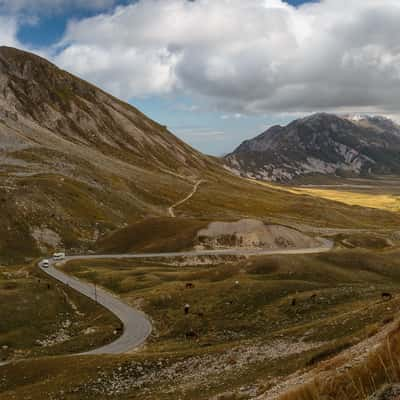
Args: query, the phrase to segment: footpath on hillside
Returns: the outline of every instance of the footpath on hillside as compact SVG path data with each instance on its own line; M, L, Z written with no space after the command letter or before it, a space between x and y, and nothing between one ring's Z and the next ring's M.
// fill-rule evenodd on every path
M183 199L177 202L170 207L169 206L168 212L169 216L173 218L177 217L176 216L174 210L176 208L180 206L192 198L193 196L197 191L200 185L205 182L204 180L200 180L195 183L193 188L191 192Z

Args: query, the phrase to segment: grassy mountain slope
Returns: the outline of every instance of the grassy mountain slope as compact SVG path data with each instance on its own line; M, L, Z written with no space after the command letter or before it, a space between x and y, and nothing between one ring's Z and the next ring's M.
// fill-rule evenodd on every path
M38 254L40 245L44 248L57 246L76 247L94 240L98 232L119 227L128 219L165 214L167 207L191 189L193 179L214 162L194 150L168 132L166 128L149 119L134 108L61 70L37 56L17 50L3 47L0 51L0 198L2 202L4 224L0 233L0 249L7 254Z
M219 162L196 151L177 138L164 127L151 120L133 107L58 68L40 57L14 49L0 47L0 199L2 214L0 229L0 261L14 261L47 253L58 247L81 251L90 247L105 235L147 218L168 216L168 207L182 199L192 190L195 182L203 178L205 182L194 196L174 211L181 219L200 218L212 220L254 217L281 222L303 222L325 226L397 226L400 218L389 213L362 209L260 186L234 176L223 168ZM162 224L154 230L155 236L164 229ZM180 230L183 225L175 224L175 229Z

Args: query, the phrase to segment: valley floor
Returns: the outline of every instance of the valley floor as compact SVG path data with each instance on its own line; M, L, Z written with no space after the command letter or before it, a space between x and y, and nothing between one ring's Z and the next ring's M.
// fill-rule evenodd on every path
M2 315L0 354L3 360L21 359L16 363L1 366L0 399L43 400L43 392L50 399L80 400L117 399L207 400L242 399L318 400L322 398L363 400L386 382L394 381L398 371L391 360L400 350L397 346L400 299L400 238L394 225L388 224L376 229L376 220L368 221L369 210L357 208L365 227L351 226L349 220L344 227L324 226L312 227L295 218L287 221L287 226L309 233L308 239L296 233L296 239L314 242L317 236L323 235L336 243L337 247L333 252L318 254L299 254L297 249L282 249L274 254L262 255L258 249L210 253L207 246L225 246L233 240L231 233L239 227L258 226L253 220L242 220L226 229L230 222L224 219L211 229L209 220L185 218L181 215L193 207L193 199L204 201L213 189L212 185L198 181L187 196L170 208L170 216L177 218L159 218L137 222L99 241L97 250L111 253L180 251L199 246L199 231L210 235L201 245L206 249L194 256L189 252L172 260L166 257L97 259L72 260L62 267L64 272L102 288L149 315L154 329L145 345L130 354L79 357L47 356L75 353L101 346L115 339L119 333L120 322L96 304L49 280L34 267L2 268L0 297ZM288 190L317 199L323 197L343 203L369 207L378 194L390 199L390 203L375 202L376 207L391 212L399 194L378 183L372 185L376 193L362 181L350 186L279 188L283 192ZM345 387L352 397L342 397L340 387ZM218 240L212 237L214 230L223 232ZM285 235L293 235L293 229L285 227ZM375 362L382 359L384 374ZM14 312L15 303L19 312L17 321ZM300 204L308 203L299 195ZM334 210L340 214L341 205ZM370 372L362 372L366 365ZM382 299L382 293L391 295Z
M311 179L304 178L298 181L295 187L279 186L279 187L292 193L302 194L306 194L311 196L335 201L349 205L354 205L379 209L394 212L400 211L400 178L390 176L389 177L363 178L342 179L325 177L321 177L318 179ZM261 185L265 185L271 187L278 187L268 183L257 181Z
M97 357L36 359L2 367L0 385L0 399L42 399L45 392L49 398L80 399L238 399L265 398L291 375L299 371L320 368L336 354L390 328L400 305L400 275L398 250L362 250L339 249L329 254L278 256L239 259L232 257L213 259L179 260L173 263L167 260L100 260L72 261L63 268L66 272L104 287L151 316L154 326L153 333L146 345L131 355ZM382 301L381 292L392 293L393 300ZM190 304L190 312L186 316L182 307L186 304ZM351 399L363 399L358 393ZM310 400L319 397L303 397Z

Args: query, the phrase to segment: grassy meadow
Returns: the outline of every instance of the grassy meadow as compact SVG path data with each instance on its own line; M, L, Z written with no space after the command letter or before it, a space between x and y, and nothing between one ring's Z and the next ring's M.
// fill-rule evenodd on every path
M111 314L85 297L68 288L63 286L48 278L33 266L27 267L0 267L0 362L31 357L37 357L73 353L96 347L115 338L114 330L118 325L118 320Z
M175 266L159 260L100 260L88 262L70 262L64 267L65 271L78 277L101 285L147 313L153 319L154 331L146 346L133 354L120 357L92 357L79 360L80 375L72 367L70 372L59 367L60 359L25 362L13 367L4 367L5 381L0 399L21 396L29 387L31 399L36 399L34 390L50 393L54 396L62 390L66 399L114 398L119 399L249 399L266 392L290 374L302 369L306 371L315 368L337 354L371 337L393 322L400 304L400 252L396 250L361 250L338 249L333 252L319 255L279 256L235 260L226 258L214 265L202 264L200 259L188 264L188 260L176 260ZM29 369L29 365L40 365L48 379L42 381L39 376ZM19 370L24 371L27 382L24 386L12 375ZM392 294L393 300L385 301L380 297L384 291ZM184 313L184 304L190 304L189 314ZM194 286L187 289L187 283Z
M356 187L286 187L225 178L222 191L218 181L209 179L189 201L175 210L178 218L174 219L163 217L139 220L110 234L102 235L91 249L99 253L123 253L133 251L177 251L192 248L198 230L215 220L235 220L245 217L260 217L266 222L292 225L303 224L321 229L335 240L337 247L333 252L316 255L298 255L249 258L221 257L197 257L192 259L114 260L73 261L63 266L64 271L79 278L99 285L147 314L153 322L153 333L143 347L123 356L91 357L66 357L61 355L86 350L112 340L118 322L109 314L89 301L46 278L33 267L1 267L0 272L0 342L0 355L2 360L35 358L0 367L0 400L43 400L43 392L51 399L79 400L83 399L204 400L272 399L274 389L300 371L309 377L281 400L364 399L386 382L396 381L400 368L393 359L399 356L397 320L400 303L400 257L398 227L399 216L394 205L398 195L394 185L372 184L374 192L364 182ZM370 339L374 352L359 365L352 365L350 352ZM346 387L351 397L343 397L340 387ZM387 338L378 336L390 328L392 333ZM383 299L382 293L389 293L393 298ZM187 315L184 310L186 304L190 306ZM343 354L349 353L350 362Z
M387 178L365 179L328 180L330 179L325 177L326 183L323 179L319 184L305 184L300 186L292 187L280 185L279 186L265 182L257 181L257 183L265 187L274 188L278 187L286 191L294 194L307 195L314 197L333 201L351 206L358 206L392 212L396 213L400 211L400 179L392 177Z
M309 330L317 324L318 329L306 335L309 340L319 341L327 337L332 325L336 328L330 334L337 339L344 339L347 335L354 336L355 331L363 330L368 322L375 323L382 311L381 293L386 291L394 294L399 291L400 273L397 269L396 252L390 251L375 252L366 250L342 250L320 255L275 256L237 260L222 259L217 265L188 265L182 260L183 265L173 265L157 261L101 260L86 262L73 261L64 266L65 271L81 279L96 283L117 294L133 305L138 304L154 321L158 337L152 340L148 346L156 351L180 351L186 347L191 350L195 347L224 345L245 339L261 339L265 340L290 330L292 337L298 339L304 334L304 329ZM361 313L365 306L371 307L365 321L340 318L349 312ZM183 308L185 304L190 304L190 312L186 316ZM195 334L195 340L186 340L191 333ZM189 282L194 288L185 288ZM321 331L321 322L326 327ZM374 315L374 307L378 314Z

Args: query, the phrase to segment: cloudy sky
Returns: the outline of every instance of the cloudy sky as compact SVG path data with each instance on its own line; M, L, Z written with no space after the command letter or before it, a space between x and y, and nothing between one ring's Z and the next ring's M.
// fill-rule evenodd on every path
M399 118L400 83L400 0L394 0L191 0L0 0L0 45L10 45L39 53L49 58L59 66L92 82L135 105L153 118L166 125L180 137L205 152L218 155L229 152L244 139L254 136L273 124L287 122L296 117L315 111L380 113Z

